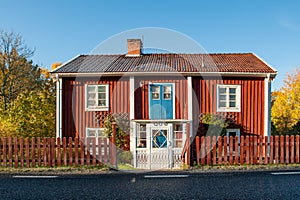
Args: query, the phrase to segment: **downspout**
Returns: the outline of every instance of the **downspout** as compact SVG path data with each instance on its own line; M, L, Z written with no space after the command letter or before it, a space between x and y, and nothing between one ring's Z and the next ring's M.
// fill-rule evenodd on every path
M63 79L59 78L58 74L56 74L56 81L57 79L56 86L56 138L62 138L62 80Z
M270 116L271 110L271 88L270 73L268 73L267 76L264 81L265 88L264 95L264 100L265 104L264 111L265 115L264 116L264 136L268 136L268 140L269 140L271 133L271 120Z

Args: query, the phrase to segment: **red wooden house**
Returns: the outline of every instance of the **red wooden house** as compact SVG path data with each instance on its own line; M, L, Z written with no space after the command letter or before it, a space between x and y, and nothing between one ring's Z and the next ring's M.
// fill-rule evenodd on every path
M253 53L215 54L174 54L170 53L154 54L142 54L142 42L137 39L128 39L128 53L124 55L80 55L51 72L57 79L57 137L100 137L103 130L100 118L108 113L118 114L120 116L127 116L130 121L130 150L134 156L133 163L136 168L168 168L179 167L182 163L182 152L187 139L203 133L201 127L201 116L208 113L222 116L230 120L230 124L226 131L226 135L235 135L239 136L243 134L270 135L270 100L271 82L278 72Z

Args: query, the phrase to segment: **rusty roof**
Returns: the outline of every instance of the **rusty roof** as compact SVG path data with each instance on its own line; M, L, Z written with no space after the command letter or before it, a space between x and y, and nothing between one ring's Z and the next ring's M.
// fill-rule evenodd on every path
M267 64L253 53L227 53L225 54L144 54L140 56L131 57L124 55L81 55L66 63L60 67L52 71L52 73L98 73L121 72L183 72L220 72L249 73L277 73L277 71Z

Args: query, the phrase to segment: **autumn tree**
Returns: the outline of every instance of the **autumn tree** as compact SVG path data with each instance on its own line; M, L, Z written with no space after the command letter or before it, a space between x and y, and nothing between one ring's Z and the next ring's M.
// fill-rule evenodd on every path
M2 103L2 108L6 111L8 103L16 99L19 94L25 91L30 91L35 89L40 86L40 71L38 66L34 65L29 58L33 55L34 51L27 46L20 35L13 32L0 31L0 99Z
M21 36L12 32L6 32L2 31L0 34L0 136L36 137L38 136L45 137L50 137L55 136L55 83L52 79L48 70L32 64L34 63L29 59L33 54L33 50L32 50L26 46Z
M297 68L295 71L290 74L288 74L283 86L280 90L273 92L272 96L273 102L271 114L272 118L272 122L275 127L280 134L300 134L300 133L297 127L299 127L300 115L300 69Z

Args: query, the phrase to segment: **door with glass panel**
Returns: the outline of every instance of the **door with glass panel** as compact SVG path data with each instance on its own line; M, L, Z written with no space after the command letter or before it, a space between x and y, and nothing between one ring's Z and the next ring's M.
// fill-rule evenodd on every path
M180 168L182 164L182 151L186 135L183 129L183 124L152 123L148 124L137 124L136 150L136 154L135 165L137 168L150 169L161 169Z
M169 83L157 83L153 84L149 84L149 118L152 119L173 119L174 109L173 111L174 103L174 88L173 84Z

